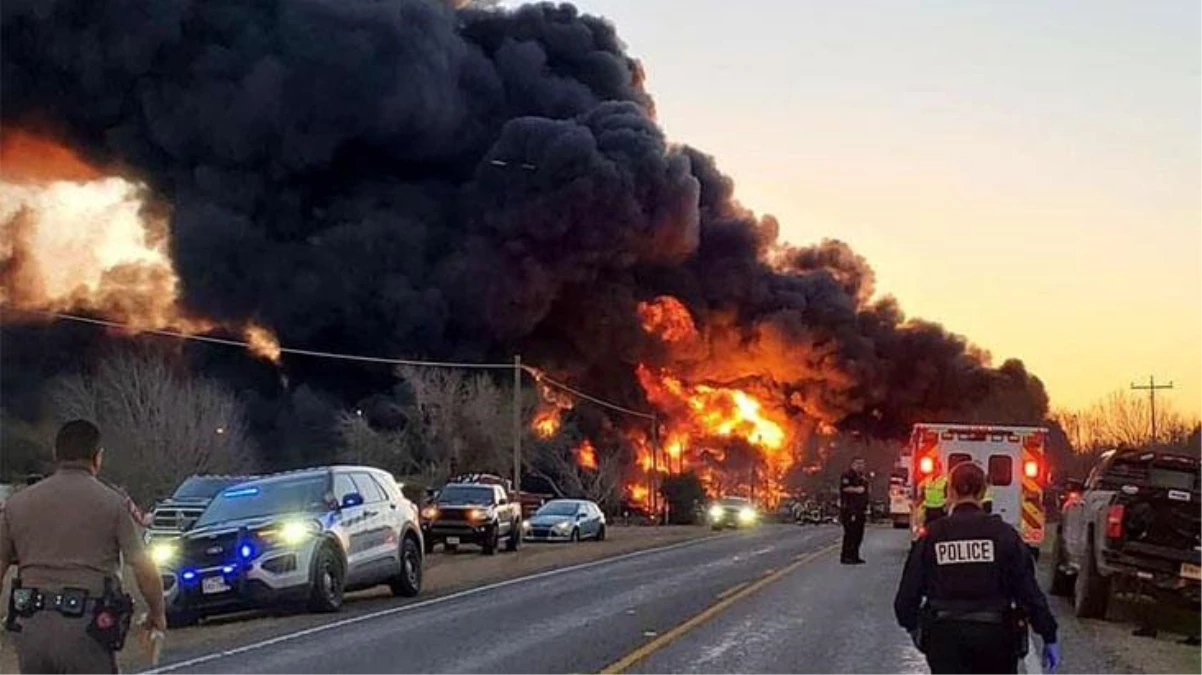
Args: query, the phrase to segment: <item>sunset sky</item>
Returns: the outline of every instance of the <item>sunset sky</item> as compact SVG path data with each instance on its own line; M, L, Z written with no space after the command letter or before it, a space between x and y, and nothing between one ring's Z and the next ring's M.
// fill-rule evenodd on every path
M1200 198L1200 20L1197 0L1174 2L812 2L796 0L580 0L577 7L612 19L632 53L642 60L668 136L715 154L746 206L779 217L785 239L802 244L833 236L849 242L876 267L878 291L896 295L909 315L938 320L991 351L996 361L1017 356L1045 381L1056 407L1079 407L1151 374L1176 386L1164 395L1181 411L1197 416L1202 392L1202 236Z

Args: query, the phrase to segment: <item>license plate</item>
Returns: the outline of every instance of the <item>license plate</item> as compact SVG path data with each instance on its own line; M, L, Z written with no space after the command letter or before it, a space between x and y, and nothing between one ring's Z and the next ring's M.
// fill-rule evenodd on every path
M461 542L459 537L447 537L446 542L449 545L457 545Z
M206 577L202 581L202 590L203 594L212 594L225 592L231 589L222 576Z
M1202 580L1202 566L1195 565L1187 563L1183 563L1180 572L1180 576L1190 579L1198 580Z

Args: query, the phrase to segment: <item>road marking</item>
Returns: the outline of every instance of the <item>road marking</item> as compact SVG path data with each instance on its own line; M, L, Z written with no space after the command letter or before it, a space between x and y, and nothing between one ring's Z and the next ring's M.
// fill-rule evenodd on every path
M720 613L742 599L752 594L821 556L834 551L840 544L834 543L811 553L773 573L730 593L724 598L680 624L639 647L600 671L601 675L615 675L624 671Z
M766 577L773 575L772 574L776 572L776 568L769 568L763 572L761 576Z
M659 547L641 550L566 567L558 568L468 589L449 594L368 613L270 638L262 641L169 664L143 672L148 674L170 672L202 664L342 627L423 608L526 582L532 581L652 554L683 548L720 538L725 535L717 534Z
M715 598L719 600L723 599L747 586L751 582L742 582L723 591L719 593Z

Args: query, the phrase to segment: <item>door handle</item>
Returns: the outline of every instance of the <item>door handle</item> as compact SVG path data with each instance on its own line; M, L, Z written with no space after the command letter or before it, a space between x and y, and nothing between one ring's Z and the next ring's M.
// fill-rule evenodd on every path
M371 511L366 511L364 514L365 517L371 517L377 515L377 512Z

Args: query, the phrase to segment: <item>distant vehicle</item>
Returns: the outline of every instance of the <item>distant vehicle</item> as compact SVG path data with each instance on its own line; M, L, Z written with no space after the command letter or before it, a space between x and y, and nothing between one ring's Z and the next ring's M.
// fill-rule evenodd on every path
M1135 450L1114 450L1104 453L1083 486L1075 482L1070 483L1054 553L1055 566L1051 589L1052 594L1074 597L1075 612L1079 617L1104 618L1113 592L1135 590L1138 585L1170 602L1186 601L1198 607L1202 581L1199 462L1196 457L1172 453Z
M889 477L889 517L895 529L905 529L910 527L913 508L910 462L911 456L904 453L898 460Z
M311 611L330 612L340 609L345 591L387 584L395 595L412 596L419 594L422 578L422 540L415 506L405 498L389 473L365 466L332 466L268 475L223 489L189 530L175 539L157 541L149 550L161 570L168 604L168 617L173 625L188 624L208 615L280 602L306 602Z
M708 511L708 519L713 530L720 530L726 528L735 528L754 526L759 518L759 514L755 506L748 498L728 496L716 500L710 507Z
M254 476L217 475L211 474L195 474L184 480L175 490L170 497L155 504L149 516L149 525L144 534L145 542L150 543L164 539L174 538L191 528L215 495L231 486L254 479Z
M547 502L523 525L525 539L529 541L568 541L575 542L585 539L604 540L606 536L606 519L598 505L593 502L584 500L558 499Z
M459 544L478 544L486 555L494 555L504 540L507 551L517 550L522 540L522 517L521 504L513 501L504 485L494 483L463 482L449 483L440 490L434 502L423 509L420 517L426 554L432 552L435 545L442 543L446 550L454 550Z
M1047 476L1047 467L1044 453L1047 429L1034 427L933 424L914 424L909 451L913 462L910 482L915 511L921 506L920 488L923 480L931 476L939 465L946 474L960 462L975 462L985 471L993 494L993 513L1014 527L1036 557L1044 537L1046 517L1043 494ZM911 518L911 528L917 537L920 533L916 527L921 519Z

